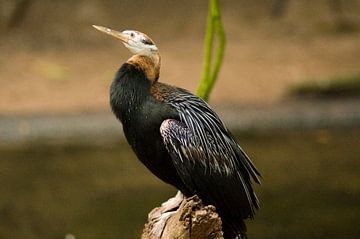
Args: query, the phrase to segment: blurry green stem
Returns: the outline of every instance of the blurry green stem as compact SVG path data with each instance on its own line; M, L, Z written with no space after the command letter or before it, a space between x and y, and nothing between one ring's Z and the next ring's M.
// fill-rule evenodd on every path
M219 0L209 0L209 7L207 21L207 28L205 37L205 41L204 58L202 76L197 91L197 95L206 101L208 100L211 91L217 78L222 62L224 53L225 43L225 35L221 20L221 16L219 6ZM216 52L215 61L212 67L212 53L214 37L215 32L217 34L218 40L218 44Z

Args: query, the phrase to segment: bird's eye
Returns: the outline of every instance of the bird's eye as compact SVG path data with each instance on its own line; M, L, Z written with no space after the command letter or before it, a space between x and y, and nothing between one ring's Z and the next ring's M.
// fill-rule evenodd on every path
M142 39L142 42L147 45L154 45L154 44L151 40L147 39Z
M131 33L130 36L133 37L134 37L134 33Z

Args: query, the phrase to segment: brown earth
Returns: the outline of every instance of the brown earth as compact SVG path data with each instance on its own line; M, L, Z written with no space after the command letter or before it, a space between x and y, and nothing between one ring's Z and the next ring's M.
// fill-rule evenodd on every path
M51 2L53 1L34 2L23 22L13 29L7 29L2 24L0 52L0 115L38 113L102 111L108 110L108 87L117 68L131 55L127 49L114 40L93 30L90 25L95 24L110 26L116 29L131 28L144 31L154 39L160 49L162 57L161 81L195 91L201 72L203 48L203 39L206 16L206 1L189 1L178 3L170 1L157 1L153 4L143 1L126 1L119 3L112 1L105 3L95 1L80 1L74 5L71 1ZM360 59L360 34L358 30L360 25L360 3L356 1L346 1L343 7L344 17L339 20L329 9L326 1L298 1L290 3L283 17L275 18L269 14L269 2L257 1L258 5L244 1L223 1L223 19L227 35L227 45L223 67L211 98L211 104L271 104L285 99L289 88L295 84L311 79L325 79L333 76L359 73ZM2 19L7 19L4 13Z

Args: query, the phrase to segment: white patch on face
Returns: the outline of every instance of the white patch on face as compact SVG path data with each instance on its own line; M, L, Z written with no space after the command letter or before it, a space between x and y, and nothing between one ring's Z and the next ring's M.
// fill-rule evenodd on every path
M148 37L144 34L136 31L128 30L126 30L121 33L128 35L129 37L129 41L123 44L133 53L136 54L145 55L149 55L153 54L158 51L158 50L155 44L147 44L143 42L149 42L153 43L153 41Z

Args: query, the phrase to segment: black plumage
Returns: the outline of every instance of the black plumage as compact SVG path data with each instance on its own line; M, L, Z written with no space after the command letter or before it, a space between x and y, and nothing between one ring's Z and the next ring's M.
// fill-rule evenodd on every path
M137 31L127 31L119 32L102 26L93 26L98 30L120 39L123 43L134 55L124 64L119 69L111 86L110 95L110 104L115 115L122 122L125 135L129 143L139 159L150 171L165 182L177 187L185 196L189 197L196 194L206 204L210 204L215 206L223 222L223 230L226 238L246 238L246 228L243 220L253 217L258 206L258 202L251 185L251 178L259 184L259 173L248 157L236 142L221 120L208 104L198 97L183 89L158 82L160 67L160 56L157 48L153 41L146 35Z
M160 135L160 125L165 119L172 118L179 118L176 110L160 101L156 100L150 93L151 83L146 77L144 73L132 64L125 63L119 70L111 86L110 95L110 101L113 112L122 123L124 133L129 143L139 159L150 171L165 182L175 186L180 190L185 192L186 188L181 179L175 176L177 173L170 156L165 147L162 139Z
M119 70L112 84L110 100L113 111L123 124L124 133L129 143L138 157L151 172L164 181L176 187L186 196L198 195L205 203L215 205L223 221L225 234L230 238L245 231L244 219L254 216L254 211L259 205L250 183L250 175L257 183L259 173L243 151L238 145L214 111L201 99L185 90L147 79L146 74L136 65L125 63Z

